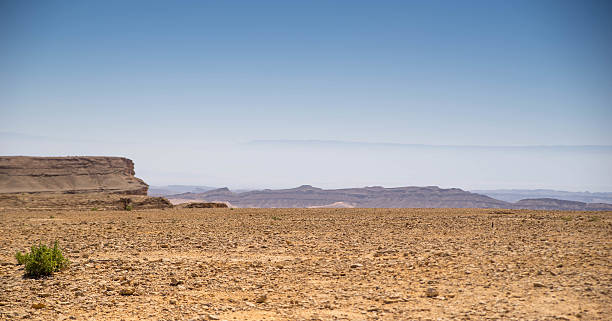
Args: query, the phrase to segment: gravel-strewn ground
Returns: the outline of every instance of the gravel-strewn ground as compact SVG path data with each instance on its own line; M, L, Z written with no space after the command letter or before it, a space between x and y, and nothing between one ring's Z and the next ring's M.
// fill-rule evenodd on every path
M590 213L448 209L170 209L138 211L42 211L0 210L0 319L88 320L92 319L231 320L439 320L473 319L524 320L610 320L612 313L612 213ZM57 239L72 263L69 269L44 279L23 279L23 267L15 265L14 252L39 242L48 243Z

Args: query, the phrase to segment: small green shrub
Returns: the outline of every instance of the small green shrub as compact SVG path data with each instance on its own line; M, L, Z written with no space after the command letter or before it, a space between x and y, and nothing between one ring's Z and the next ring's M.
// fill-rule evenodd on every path
M59 271L67 267L70 262L63 255L61 250L56 240L53 247L47 247L46 245L40 244L37 246L32 246L29 253L25 253L17 252L15 257L19 265L24 265L25 271L25 276L34 278L52 275L53 272Z
M92 210L90 211L96 211L100 210L96 207L94 207L90 209Z
M121 205L122 203L122 208L127 211L131 211L133 209L132 200L131 198L120 198L119 201Z
M272 220L281 220L281 218L276 216L272 216L272 218L271 216Z

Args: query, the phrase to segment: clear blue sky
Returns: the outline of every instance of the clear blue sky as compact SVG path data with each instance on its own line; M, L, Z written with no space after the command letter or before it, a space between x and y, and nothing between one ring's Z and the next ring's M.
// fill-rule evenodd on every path
M612 2L608 1L527 1L32 1L0 1L0 125L2 154L116 154L132 157L151 183L200 183L204 185L261 186L279 187L318 182L332 186L372 183L406 185L429 182L426 175L419 180L382 172L360 181L357 170L337 177L316 177L321 168L302 163L283 174L284 180L264 180L275 171L274 160L247 152L243 144L253 140L319 140L448 145L612 145ZM580 159L586 157L595 181L557 181L546 178L482 177L480 183L461 178L432 179L429 185L567 187L571 189L612 189L612 172L605 156L574 154ZM258 158L262 165L251 168L234 158ZM343 164L355 160L348 159L327 169L330 173L343 171ZM381 155L400 165L406 156ZM169 168L179 166L183 174L173 176ZM434 178L438 168L420 170ZM214 148L226 151L222 156L206 151ZM492 173L508 170L491 164ZM250 176L248 169L270 175ZM312 176L304 177L292 173L300 170ZM374 161L363 166L382 166ZM280 146L277 153L288 154ZM151 156L166 150L164 156Z

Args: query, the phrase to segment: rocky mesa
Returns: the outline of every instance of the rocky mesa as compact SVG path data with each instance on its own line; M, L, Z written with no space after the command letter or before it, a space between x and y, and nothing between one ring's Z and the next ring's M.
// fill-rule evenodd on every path
M70 157L38 157L16 156L0 156L0 194L29 193L61 193L68 194L91 193L99 192L116 194L147 195L148 186L145 182L135 176L134 163L130 159L119 157L86 156Z

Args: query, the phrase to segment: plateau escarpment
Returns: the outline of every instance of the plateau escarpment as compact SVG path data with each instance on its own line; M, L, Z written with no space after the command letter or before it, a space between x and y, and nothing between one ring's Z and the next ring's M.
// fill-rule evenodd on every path
M134 164L130 159L119 157L37 157L15 156L0 156L0 193L66 193L70 194L103 192L104 193L139 195L146 195L148 186L144 181L135 177Z
M0 208L9 209L25 208L30 209L61 209L106 210L157 209L173 207L171 203L165 198L147 196L148 185L140 179L135 177L134 164L130 159L119 157L36 157L14 156L0 156Z

